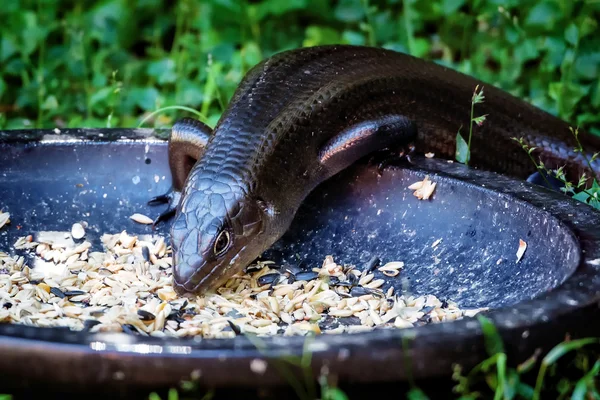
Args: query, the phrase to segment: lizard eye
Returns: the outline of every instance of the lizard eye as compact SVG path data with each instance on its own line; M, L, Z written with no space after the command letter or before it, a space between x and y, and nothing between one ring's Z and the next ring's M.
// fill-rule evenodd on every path
M226 230L222 230L219 234L214 244L213 252L217 257L226 251L230 244L230 233Z

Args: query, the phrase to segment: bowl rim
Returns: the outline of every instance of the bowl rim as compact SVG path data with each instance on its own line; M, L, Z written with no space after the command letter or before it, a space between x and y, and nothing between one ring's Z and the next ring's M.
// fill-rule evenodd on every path
M536 298L486 312L485 316L492 321L503 338L511 339L514 345L516 337L530 336L535 331L534 337L541 338L548 324L558 327L573 313L585 310L599 311L600 299L600 212L585 204L531 183L484 170L477 170L458 163L416 157L416 164L410 168L511 197L515 200L546 212L571 232L581 249L579 264L575 271L554 289ZM130 357L167 357L206 360L221 356L227 351L226 360L264 358L275 358L283 354L301 354L307 338L302 336L280 336L259 338L266 346L261 352L249 338L241 335L230 339L164 338L105 333L92 334L60 328L42 328L0 323L0 348L9 348L15 352L36 348L41 352L56 345L74 354L115 354ZM469 357L484 357L481 344L483 335L480 323L472 316L460 320L405 329L378 329L368 332L314 336L307 348L320 363L339 355L341 351L352 350L362 362L374 363L382 355L375 350L385 352L393 342L400 343L407 338L411 340L410 353L417 357L421 354L428 354L441 343L465 350L472 343L474 351ZM74 128L61 130L43 129L0 130L0 147L21 143L27 145L95 142L99 143L126 142L134 141L143 143L166 144L169 131L165 129L139 128ZM360 367L347 375L361 379ZM400 352L389 355L399 363ZM220 363L226 368L228 361ZM362 369L368 368L368 364L363 364Z

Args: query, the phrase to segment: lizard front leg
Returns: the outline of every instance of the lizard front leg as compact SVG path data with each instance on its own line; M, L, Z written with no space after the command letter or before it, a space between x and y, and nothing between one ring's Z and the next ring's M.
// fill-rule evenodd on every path
M165 193L148 200L148 205L155 205L168 203L168 208L155 219L153 226L162 221L167 220L175 215L176 209L181 197L181 192L191 169L202 155L205 149L212 132L211 128L205 124L197 120L189 118L183 118L173 125L169 139L168 152L170 170L172 175L172 184L169 190Z

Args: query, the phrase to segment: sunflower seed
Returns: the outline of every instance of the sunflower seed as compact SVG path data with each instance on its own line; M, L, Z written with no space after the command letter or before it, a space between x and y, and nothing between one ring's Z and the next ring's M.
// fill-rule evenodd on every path
M71 237L76 240L82 239L85 235L85 230L84 226L80 223L76 223L72 225L71 230Z
M318 278L318 273L312 271L308 271L306 272L302 272L295 274L295 277L297 281L311 281Z

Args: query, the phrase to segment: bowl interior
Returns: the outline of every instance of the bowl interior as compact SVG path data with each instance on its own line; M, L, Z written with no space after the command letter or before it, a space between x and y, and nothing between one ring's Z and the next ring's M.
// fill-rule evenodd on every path
M319 267L328 254L341 264L362 264L377 255L383 263L400 260L406 265L398 276L389 278L376 270L376 278L386 279L383 289L393 286L399 290L417 295L432 294L443 300L453 300L463 307L505 307L533 298L561 284L575 271L580 259L580 248L571 231L546 212L506 195L437 174L429 176L437 184L432 200L418 200L407 186L424 178L427 172L415 167L386 169L380 177L374 168L360 163L318 187L306 200L289 231L262 258L281 263L297 264L303 261ZM150 207L145 203L153 196L164 193L170 186L166 143L158 140L143 142L67 142L5 145L0 148L0 165L1 209L10 212L12 223L0 231L0 251L8 251L18 236L51 231L68 232L73 222L84 220L89 224L87 239L100 249L100 236L105 233L168 234L169 223L160 225L156 231L128 219L131 214L138 212L153 218L167 206ZM520 238L528 244L521 261L516 262Z

